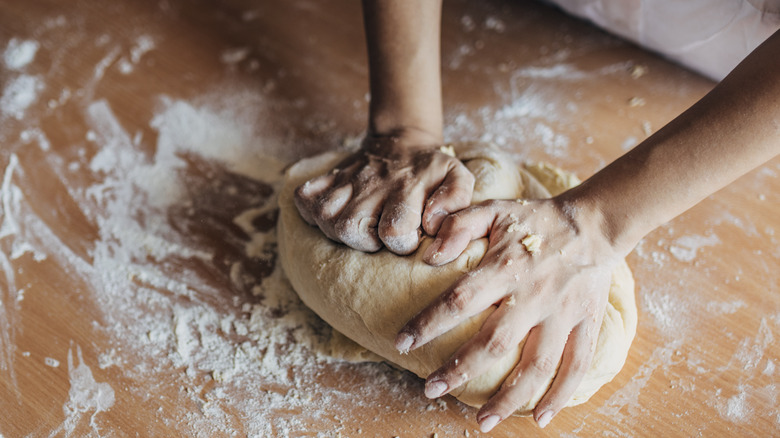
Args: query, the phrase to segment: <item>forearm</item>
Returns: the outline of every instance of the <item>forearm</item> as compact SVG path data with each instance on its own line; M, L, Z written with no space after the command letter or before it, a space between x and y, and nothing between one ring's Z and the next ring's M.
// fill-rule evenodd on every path
M645 235L658 226L670 220L745 173L777 155L780 150L780 33L776 33L742 62L736 69L705 97L646 141L596 174L568 196L580 200L576 204L599 212L604 229L615 247L626 253Z
M440 72L440 40L441 0L363 0L365 30L368 42L371 98L369 121L369 134L376 136L410 135L425 143L440 143L442 139L442 129L443 123Z

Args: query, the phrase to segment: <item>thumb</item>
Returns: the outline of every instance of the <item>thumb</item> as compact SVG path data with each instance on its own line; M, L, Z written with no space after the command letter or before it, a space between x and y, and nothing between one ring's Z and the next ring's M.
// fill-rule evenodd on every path
M430 265L439 266L450 262L458 257L466 248L471 241L487 236L491 230L497 214L487 205L474 206L451 215L444 220L434 241L427 249L423 257L424 261Z

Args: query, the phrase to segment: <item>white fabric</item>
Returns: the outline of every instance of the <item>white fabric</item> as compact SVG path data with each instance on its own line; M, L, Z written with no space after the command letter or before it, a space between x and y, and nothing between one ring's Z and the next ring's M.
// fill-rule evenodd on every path
M755 48L780 28L780 0L548 0L571 14L587 19L607 30L663 55L681 64L716 80L722 79Z

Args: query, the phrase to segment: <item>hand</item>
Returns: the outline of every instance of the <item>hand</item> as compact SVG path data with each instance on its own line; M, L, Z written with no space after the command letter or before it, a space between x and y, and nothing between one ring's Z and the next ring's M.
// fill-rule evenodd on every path
M489 201L451 215L443 223L436 239L426 251L423 260L434 265L446 264L459 256L471 240L488 236L489 248L477 269L464 275L402 328L396 340L396 348L403 352L419 347L491 306L497 306L476 335L458 349L444 365L426 378L425 395L431 398L438 397L484 373L500 358L526 339L520 360L499 389L479 411L476 418L485 433L530 400L558 369L555 379L534 410L534 418L542 428L564 407L575 391L591 363L608 295L612 269L621 256L602 231L600 216L565 200L564 194L558 198L534 201Z
M298 187L295 194L295 203L301 215L309 224L318 226L326 236L335 241L343 243L355 249L368 252L378 251L383 245L396 254L404 255L415 251L420 244L421 226L427 234L434 235L447 215L470 205L474 182L474 177L459 160L439 150L439 144L420 141L419 134L417 139L406 137L368 137L360 150L348 157L327 174L315 178Z

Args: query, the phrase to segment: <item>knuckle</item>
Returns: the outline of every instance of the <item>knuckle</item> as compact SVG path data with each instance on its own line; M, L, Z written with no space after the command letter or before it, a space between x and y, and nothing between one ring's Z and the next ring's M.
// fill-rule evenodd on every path
M450 199L458 206L467 206L470 204L472 195L472 190L470 190L466 187L460 186L455 186L450 190L449 195Z
M465 170L464 174L464 178L468 185L472 187L474 186L476 179L475 175L469 171L464 166L464 170Z
M452 290L444 296L444 304L451 314L459 314L466 310L473 299L474 295L473 289L462 285L452 289Z
M511 332L511 331L505 328L496 328L490 335L486 347L487 352L493 356L502 356L515 346L514 337Z
M297 199L309 199L309 192L308 188L309 182L307 182L297 187L294 192L294 197Z
M459 183L458 185L469 188L473 188L476 178L469 170L464 167L463 172L459 172L458 179L459 177Z
M573 359L570 365L570 371L572 375L580 376L585 374L590 367L591 361L589 358L582 357L584 358L577 358Z
M428 204L433 204L434 202L439 200L448 196L451 189L445 185L441 185L430 195Z
M318 220L326 220L327 204L327 200L320 199L315 202L311 203L309 210L314 218Z
M343 240L347 237L354 235L357 227L357 223L356 219L352 216L345 217L340 217L334 224L334 232L337 236Z
M529 368L535 372L541 375L549 375L553 373L557 365L557 361L553 360L550 356L544 355L536 355L530 360L529 364Z
M481 205L488 208L492 209L498 207L502 204L502 200L491 199L479 204Z
M461 229L467 226L467 222L469 221L465 218L463 214L458 213L453 215L452 215L447 218L447 224L450 229L456 230Z

